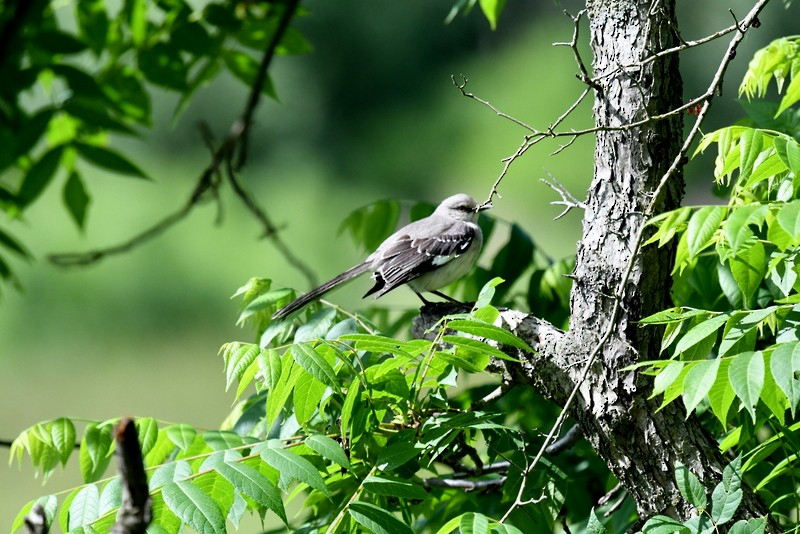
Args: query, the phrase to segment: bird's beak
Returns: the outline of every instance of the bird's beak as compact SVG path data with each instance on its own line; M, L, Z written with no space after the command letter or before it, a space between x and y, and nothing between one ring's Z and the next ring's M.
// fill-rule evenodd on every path
M476 209L477 212L484 211L493 208L493 204L490 202L484 202L483 204L479 205Z

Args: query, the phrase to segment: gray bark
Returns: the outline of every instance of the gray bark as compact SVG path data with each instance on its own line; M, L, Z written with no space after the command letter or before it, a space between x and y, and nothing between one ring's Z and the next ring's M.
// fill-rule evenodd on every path
M682 144L682 115L628 130L598 132L596 145L594 178L589 189L574 275L569 332L562 333L538 320L509 312L504 315L511 328L533 343L539 354L512 372L516 381L530 384L562 406L578 379L583 363L613 320L613 331L581 388L569 414L579 422L587 439L636 501L642 519L660 513L686 520L692 510L680 495L673 478L677 462L686 465L705 485L709 494L720 479L725 463L716 443L693 416L687 420L681 403L673 403L658 413L659 399L649 400L650 381L636 373L618 371L635 362L659 357L660 332L653 328L638 328L633 321L669 306L669 284L673 253L669 248L645 247L634 263L618 313L612 314L615 294L635 247L634 237L643 221L642 213ZM587 1L593 54L593 76L599 82L594 109L596 126L620 126L680 107L682 90L677 54L619 72L619 66L635 65L656 51L678 45L674 32L674 1L653 2L649 0ZM660 199L659 212L679 206L683 191L683 179L680 173L672 177ZM759 517L767 512L763 504L749 489L737 518Z

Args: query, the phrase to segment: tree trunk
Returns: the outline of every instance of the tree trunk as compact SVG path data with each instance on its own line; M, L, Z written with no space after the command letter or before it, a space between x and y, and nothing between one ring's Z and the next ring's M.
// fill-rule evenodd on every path
M709 494L720 479L725 462L716 443L693 416L685 421L685 409L675 402L658 412L659 400L647 400L652 387L647 377L619 370L635 362L659 358L660 332L654 328L639 328L633 321L669 306L669 289L673 252L667 247L646 246L636 260L615 314L615 295L634 251L637 228L645 222L642 214L661 178L679 152L682 142L682 116L678 114L631 129L602 131L597 134L594 177L589 190L574 277L569 331L564 334L534 319L511 313L503 315L521 335L537 343L538 357L517 369L514 379L530 384L562 406L580 376L584 362L613 321L613 328L569 412L580 423L586 437L635 500L641 518L663 513L685 521L693 510L678 492L673 474L677 463L682 463L698 476ZM672 110L681 105L682 89L677 53L641 65L641 61L655 52L679 44L675 34L674 0L653 3L649 0L587 1L593 54L593 78L598 81L594 114L597 127L618 127ZM680 172L672 177L661 197L658 212L678 207L683 193L683 178ZM736 518L756 517L766 514L766 507L748 489Z

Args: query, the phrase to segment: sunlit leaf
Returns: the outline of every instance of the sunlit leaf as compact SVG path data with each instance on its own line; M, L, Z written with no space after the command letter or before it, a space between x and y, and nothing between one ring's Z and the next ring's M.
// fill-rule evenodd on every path
M759 398L764 382L764 376L765 368L763 354L759 351L755 352L749 352L740 354L733 359L730 365L729 372L729 379L734 390L744 406L751 415L754 423L756 419L756 413L755 408Z
M193 483L185 481L179 481L163 486L161 493L166 504L173 513L189 526L200 533L225 533L225 518L218 504L210 497Z

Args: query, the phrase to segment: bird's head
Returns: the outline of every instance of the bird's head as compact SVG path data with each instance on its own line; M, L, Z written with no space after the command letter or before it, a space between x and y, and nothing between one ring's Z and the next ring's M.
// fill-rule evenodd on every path
M471 196L464 194L456 194L443 200L435 210L435 214L449 217L457 220L470 221L475 221L479 212L491 208L491 204L484 203L479 205Z

